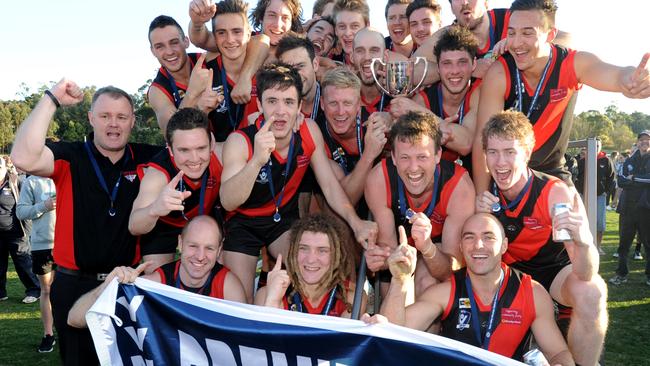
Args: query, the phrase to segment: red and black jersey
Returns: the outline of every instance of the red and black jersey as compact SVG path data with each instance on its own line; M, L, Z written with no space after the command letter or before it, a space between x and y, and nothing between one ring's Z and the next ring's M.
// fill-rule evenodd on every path
M282 305L285 310L297 311L301 311L305 313L312 314L322 315L322 314L329 299L328 298L329 292L325 294L319 304L315 306L310 303L307 299L302 299L293 288L292 286L289 286L282 299ZM342 300L349 289L349 281L345 281L345 289L344 291L341 285L337 286L334 296L335 296L334 302L326 315L339 317L348 310L346 303ZM300 301L300 304L295 303Z
M416 207L412 204L412 200L408 192L404 189L405 197L409 208L416 212L424 212L431 202L431 199L435 196L436 201L432 213L429 217L432 225L431 238L434 243L441 241L442 232L444 223L447 216L447 207L450 202L450 198L462 176L467 172L464 168L454 163L443 160L439 162L440 173L439 178L440 180L436 190L420 207ZM386 191L386 200L388 208L392 210L396 230L399 225L404 226L409 241L412 242L410 231L412 226L403 214L400 205L405 204L399 202L398 179L400 179L396 168L391 158L386 158L381 161L385 181Z
M251 98L247 105L235 104L230 96L232 91L236 84L227 74L223 68L222 56L220 55L214 59L206 62L206 66L213 71L212 87L224 86L224 80L224 76L226 80L228 93L228 100L224 100L217 108L209 113L209 117L211 122L211 129L217 142L225 141L228 135L235 130L248 126L247 116L258 111L257 106L257 97L256 82L255 78L252 79ZM224 97L226 89L224 88Z
M347 176L353 170L360 158L363 150L364 142L364 138L366 130L366 126L359 126L357 140L353 145L344 144L332 134L330 133L325 116L324 115L316 121L324 140L326 155L336 162L341 167ZM359 151L359 146L361 147L361 151Z
M443 86L440 81L439 81L420 92L420 94L424 100L426 107L439 117L443 119L450 117L444 110L442 104L443 100L442 91ZM459 118L454 123L462 124L464 117L470 112L471 106L470 102L473 92L478 89L481 83L481 79L476 79L472 78L469 86L466 92L462 107L458 110ZM460 157L460 154L443 146L442 159L454 162ZM463 159L463 166L467 168L465 164L466 160L471 163L471 155L469 159Z
M503 263L504 278L499 293L497 308L494 320L495 324L487 350L518 360L522 360L523 356L530 348L531 333L530 328L536 317L536 312L531 277L510 268ZM449 299L441 318L441 335L474 346L481 347L473 328L471 305L466 284L467 267L454 272L450 282L451 288ZM483 304L480 298L474 294L474 298L478 311L481 337L484 337L492 308L492 304Z
M211 271L204 285L200 288L193 288L185 286L180 280L179 275L179 270L181 263L180 259L164 265L154 271L159 274L161 279L161 283L177 288L185 290L202 295L220 299L224 299L224 282L229 269L217 262Z
M148 233L141 236L140 245L145 246L150 243L169 244L174 249L180 233L189 220L199 215L199 204L203 181L203 177L193 181L185 174L176 189L180 191L190 191L191 195L184 201L185 211L171 211L167 216L159 217L154 228ZM220 212L219 192L223 167L216 154L212 151L209 164L206 169L207 177L205 178L206 186L204 195L203 214L219 218L223 217ZM179 171L168 149L165 149L152 158L151 162L138 166L138 176L142 179L145 173L145 168L158 170L166 176L167 183L177 175Z
M298 133L294 133L293 141L294 145L293 155L283 159L274 149L270 157L271 165L271 174L269 178L267 170L268 164L261 169L257 177L248 199L234 211L228 214L239 214L250 217L266 216L271 217L275 212L275 203L284 188L284 192L279 210L283 217L285 212L297 212L298 202L297 191L309 166L312 154L315 150L315 145L307 124L303 122ZM248 161L252 158L254 151L254 137L261 126L261 117L255 124L234 132L241 134L246 140L248 147ZM272 197L268 180L272 178L276 196ZM287 162L290 158L292 162L288 174L284 177Z
M178 109L183 99L188 86L179 82L174 80L170 72L161 66L157 74L150 87L155 87L161 90ZM192 70L201 54L199 53L187 53L190 70Z
M478 50L476 57L479 58L483 57L492 50L496 43L507 37L508 25L509 25L510 13L509 9L501 8L488 10L487 14L490 26L489 39L483 48Z
M552 218L549 213L548 199L551 188L561 181L552 176L531 170L533 175L531 187L518 204L513 210L503 209L496 215L503 226L508 240L508 248L502 259L505 263L517 269L530 275L548 290L554 278L547 278L549 273L554 275L571 262L563 244L554 242L552 238Z
M389 95L382 92L374 100L368 101L361 94L361 121L363 122L367 121L370 115L375 112L386 112L390 111L390 103L393 98Z
M575 72L574 61L577 52L554 44L551 49L552 58L546 79L539 81L544 83L534 109L530 113L530 120L533 126L536 142L529 164L530 168L543 172L557 174L570 185L570 173L562 174L556 172L563 171L563 157L567 148L572 124L572 118L563 118L574 93L581 87ZM504 110L510 109L521 110L524 114L528 114L535 90L526 81L525 76L521 72L521 80L523 85L522 106L519 107L516 80L517 66L512 56L508 52L499 59L505 71L506 79Z
M110 216L111 204L109 195L101 186L83 142L60 142L47 145L54 155L54 169L51 177L56 184L57 202L55 234L54 261L58 266L90 273L109 273L114 267L132 265L141 260L136 238L128 232L128 224L133 202L138 195L140 183L136 171L137 165L148 162L162 147L133 143L126 146L124 156L114 164L97 150L94 144L90 143L90 150L108 187L112 190L118 179L120 180L117 196L113 206L115 215ZM92 133L87 140L93 141Z

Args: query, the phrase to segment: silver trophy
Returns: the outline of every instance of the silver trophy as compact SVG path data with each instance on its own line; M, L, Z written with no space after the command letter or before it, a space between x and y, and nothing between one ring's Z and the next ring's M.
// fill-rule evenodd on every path
M424 80L428 69L428 63L424 57L416 57L416 61L400 61L384 62L379 58L373 58L370 67L374 79L378 86L386 93L394 97L409 96L420 87ZM420 81L415 87L413 86L414 72L415 67L420 61L424 61L424 72ZM386 76L384 85L379 81L375 71L375 63L378 62L384 67Z

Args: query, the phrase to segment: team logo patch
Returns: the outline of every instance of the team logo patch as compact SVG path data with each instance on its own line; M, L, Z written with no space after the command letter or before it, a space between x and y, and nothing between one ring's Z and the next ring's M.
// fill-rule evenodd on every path
M471 307L471 303L469 298L459 298L458 303L459 308L462 309L470 309Z
M517 226L514 225L514 224L510 224L506 226L506 230L510 232L514 232L517 231Z
M267 170L264 168L263 167L260 171L256 180L257 183L263 184L267 184L268 182L268 177Z
M433 223L441 225L444 224L445 219L441 214L434 210L430 218Z
M123 172L123 176L130 182L132 183L137 177L137 175L135 171L125 171L127 172Z
M467 310L461 309L459 313L458 320L456 327L459 331L460 330L468 329L470 325L471 313Z
M298 155L297 158L297 167L300 168L304 167L309 165L310 159L308 156L304 155Z
M566 98L568 94L568 92L567 88L560 88L556 89L551 89L550 92L550 102L552 103L557 102Z
M206 188L210 188L210 189L215 187L217 182L216 183L216 179L213 177L209 177L207 180L206 184Z
M540 223L538 219L531 217L524 217L523 220L524 227L529 228L527 229L535 230L542 229L543 227Z
M179 89L178 92L180 98L183 99L186 93L185 90Z
M257 90L256 85L253 85L251 89L251 98L258 96L257 95Z
M521 311L518 309L504 308L502 309L501 310L501 322L508 324L514 324L518 325L522 324L522 321L523 317Z

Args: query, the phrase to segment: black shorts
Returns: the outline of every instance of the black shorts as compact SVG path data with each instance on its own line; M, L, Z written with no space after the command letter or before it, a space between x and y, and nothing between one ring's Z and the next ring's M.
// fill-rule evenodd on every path
M156 225L152 231L140 237L140 245L141 255L166 254L175 254L178 244L178 237L181 233L183 228L169 225Z
M514 263L510 266L516 269L531 276L533 280L539 282L550 294L550 288L554 280L560 271L571 263L559 263L556 265L551 266L547 266L538 269L524 268L517 266L517 263Z
M32 260L32 272L36 275L44 275L51 272L53 269L53 258L51 249L46 249L44 250L34 250L31 252Z
M272 217L249 217L238 215L227 220L224 227L225 237L223 248L225 251L237 252L257 257L260 253L262 247L265 247L271 244L284 233L290 229L292 225L298 218L298 214L290 214L284 213L280 222L274 222Z

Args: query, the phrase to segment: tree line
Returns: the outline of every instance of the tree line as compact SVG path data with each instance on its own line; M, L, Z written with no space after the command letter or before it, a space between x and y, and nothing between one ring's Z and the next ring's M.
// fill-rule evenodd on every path
M609 151L615 150L622 151L629 150L635 142L637 134L644 130L650 129L650 115L639 112L634 112L630 114L620 111L614 104L606 107L604 112L593 110L586 111L575 115L571 135L571 140L576 140L599 136L603 144L603 149ZM91 98L97 87L92 86L83 88L84 94L84 101L74 106L58 109L48 131L48 136L64 141L81 141L91 132L91 128L87 121L87 112L90 108ZM48 86L44 86L33 92L23 84L18 94L21 100L0 101L0 151L8 154L18 126L29 114L43 95ZM151 80L149 80L132 95L135 109L136 123L131 137L131 141L162 145L164 140L156 121L155 114L146 97L146 92Z

